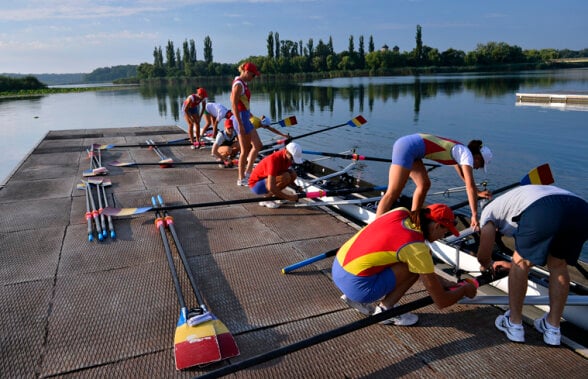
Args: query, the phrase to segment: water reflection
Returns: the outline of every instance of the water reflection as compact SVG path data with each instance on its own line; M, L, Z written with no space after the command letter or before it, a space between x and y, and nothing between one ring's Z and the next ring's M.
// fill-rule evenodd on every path
M414 122L418 121L423 100L440 96L452 97L468 92L477 97L488 99L509 95L525 87L565 88L568 83L579 83L586 84L587 80L584 75L567 75L561 72L556 72L552 75L546 75L546 72L524 72L509 74L469 74L395 77L339 78L321 80L310 82L285 82L263 77L257 79L250 85L254 96L262 96L262 100L269 103L270 117L280 119L290 114L319 111L329 113L335 112L335 99L347 101L349 113L360 113L373 110L374 105L378 102L398 101L401 97L409 97L413 99ZM140 86L140 95L146 99L157 98L159 114L163 117L171 116L175 121L180 120L182 100L189 94L195 92L197 86L194 82L183 80L173 82L163 81ZM226 78L221 80L217 79L199 83L206 88L208 92L222 98L227 98L230 94L231 80Z

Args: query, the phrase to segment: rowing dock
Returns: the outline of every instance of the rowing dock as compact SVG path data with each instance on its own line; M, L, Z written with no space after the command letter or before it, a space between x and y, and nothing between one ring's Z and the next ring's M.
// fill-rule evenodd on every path
M308 207L269 209L253 203L171 211L193 273L210 310L229 328L240 350L240 355L208 366L176 371L174 361L174 332L180 311L160 235L154 224L154 212L114 219L116 238L90 242L87 237L85 191L76 188L90 164L85 149L92 144L132 144L176 139L186 136L178 126L56 131L49 132L0 188L0 271L2 311L0 315L1 349L0 378L111 378L116 377L193 378L366 318L339 301L340 293L330 280L330 258L286 275L280 274L283 267L337 247L354 234L359 226L328 210ZM395 327L375 324L229 375L238 378L329 378L550 377L585 378L588 371L586 349L576 341L585 339L585 332L564 338L565 345L555 348L546 346L532 326L526 325L526 344L512 343L494 328L494 320L503 310L489 305L457 305L441 310L429 305L416 311L421 321L414 327ZM107 195L111 205L119 207L150 206L150 197L161 193L168 206L254 197L246 187L236 187L236 171L211 165L195 166L188 165L162 169L158 166L109 167ZM148 148L117 148L102 151L102 163L113 161L157 162L159 158ZM186 146L161 148L174 161L211 161L210 149L192 150ZM402 299L404 304L427 296L419 283ZM179 277L185 294L191 293L187 278Z

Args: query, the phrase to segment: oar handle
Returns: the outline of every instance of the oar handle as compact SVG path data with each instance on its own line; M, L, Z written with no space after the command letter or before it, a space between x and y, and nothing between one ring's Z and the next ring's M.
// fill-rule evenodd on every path
M337 248L326 252L304 260L294 264L287 266L282 269L282 274L286 274L290 272L313 263L327 258L335 255L339 249Z

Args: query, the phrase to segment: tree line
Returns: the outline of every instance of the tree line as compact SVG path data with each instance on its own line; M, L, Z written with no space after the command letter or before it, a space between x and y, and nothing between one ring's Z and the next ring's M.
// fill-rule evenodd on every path
M415 47L409 51L401 52L398 46L389 47L385 45L376 49L372 34L368 37L367 46L363 35L358 37L357 48L354 36L349 37L347 50L334 52L332 36L326 42L319 38L317 43L311 38L306 41L281 40L278 32L269 32L266 42L267 56L250 56L240 62L247 60L255 63L264 74L320 73L336 71L350 71L361 70L371 74L383 73L394 69L405 68L445 67L449 68L474 67L482 68L492 66L514 64L539 64L565 58L588 57L588 48L578 51L549 49L525 50L518 46L500 42L489 42L485 44L478 44L475 50L467 52L451 48L442 51L424 44L422 26L416 25ZM217 76L234 74L237 64L221 64L213 61L212 39L207 35L204 39L203 49L204 55L202 60L197 60L196 45L193 39L184 41L181 49L175 48L172 41L168 41L164 54L161 46L154 48L153 55L154 59L153 64L143 63L138 66L137 75L139 79L167 77Z

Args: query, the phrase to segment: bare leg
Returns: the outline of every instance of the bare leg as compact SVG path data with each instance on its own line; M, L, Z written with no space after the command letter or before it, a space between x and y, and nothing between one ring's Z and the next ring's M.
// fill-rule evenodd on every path
M388 294L381 300L381 304L386 308L389 309L392 307L399 301L409 288L411 288L418 279L420 275L409 272L407 264L403 263L398 263L391 266L392 271L393 270L396 277L396 282L397 284L393 291Z
M247 163L247 159L249 152L251 148L251 138L249 133L244 135L239 135L238 139L239 141L240 149L241 153L239 157L238 172L238 178L239 180L243 179Z
M568 296L569 290L570 279L566 261L549 255L547 260L547 264L550 272L549 285L549 298L550 308L547 320L553 327L560 327L560 322Z
M249 174L252 172L254 164L262 145L260 138L255 128L251 133L251 149L249 152L247 159L247 165L245 173Z
M527 283L529 271L532 265L529 261L524 259L515 251L513 255L511 268L509 272L508 285L509 297L510 319L512 323L518 324L522 324L522 310L527 288Z
M399 198L402 191L408 180L411 171L399 165L391 164L389 171L388 188L379 203L377 208L376 217L378 217L390 210L394 202Z
M416 185L413 195L412 206L412 210L417 210L423 207L424 202L428 191L430 189L431 183L427 172L422 160L418 160L414 162L411 172L410 170L410 177Z

